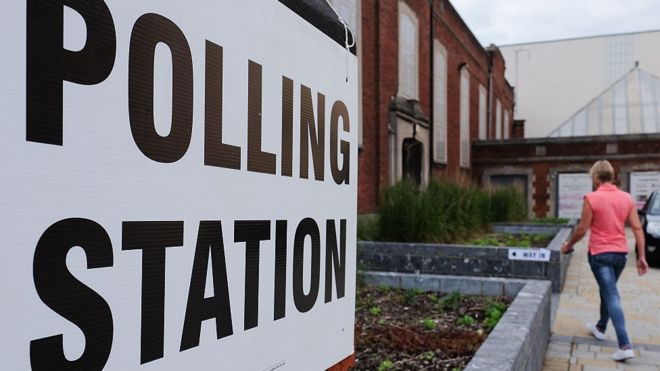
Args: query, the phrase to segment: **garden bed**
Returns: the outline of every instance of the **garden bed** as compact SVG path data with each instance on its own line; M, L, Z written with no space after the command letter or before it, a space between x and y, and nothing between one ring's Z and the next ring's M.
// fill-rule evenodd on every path
M474 237L465 242L466 245L483 246L512 247L531 248L529 247L540 248L544 248L548 246L554 237L554 234L538 233L534 234L530 233L484 233Z
M413 290L416 300L421 302L428 301L435 304L436 300L432 295L436 295L438 304L443 307L445 301L456 302L458 297L457 292L468 297L462 296L458 308L448 322L457 326L463 311L469 312L470 308L484 303L489 306L502 300L510 304L497 323L465 367L464 371L478 371L489 370L512 371L520 370L541 371L550 335L550 310L551 296L550 283L546 281L524 280L497 278L374 272L363 272L359 274L360 281L373 287L389 287L388 292L397 289ZM472 341L464 341L460 334L456 334L449 345L441 344L435 348L428 349L418 355L413 365L425 365L424 370L462 370L463 358L467 358L467 354L458 352L474 346L474 337L467 337ZM358 308L367 310L369 315L368 320L382 325L388 322L373 318L372 311L382 317L384 312L380 306L378 310L373 309L375 301L368 303L365 295L358 295ZM397 363L391 359L383 358L374 360L373 368L360 368L374 370L391 370ZM422 322L415 328L418 332L427 331L424 324L428 316L426 310L422 315ZM480 326L484 335L491 326L477 325L480 321L475 318L475 325ZM432 292L447 292L455 294L440 296ZM404 301L413 295L409 294L397 300ZM360 342L361 332L356 332L356 341ZM448 366L455 361L460 361L461 365ZM453 347L458 342L464 346L460 348ZM451 355L462 360L451 360ZM361 353L358 345L357 350L359 359ZM480 335L478 326L475 334ZM381 357L390 353L382 352ZM382 347L378 342L374 347ZM433 359L428 352L433 352ZM358 324L360 314L358 310Z
M473 357L490 332L501 318L511 300L503 297L466 296L457 291L445 294L417 289L404 290L395 288L360 285L357 290L356 305L356 327L355 331L357 360L354 370L463 370Z
M550 253L549 261L512 260L509 254L510 247L445 244L385 242L375 241L359 241L357 254L358 268L363 270L393 272L496 277L548 280L552 281L552 290L556 293L561 292L571 255L562 255L559 248L569 237L572 229L559 226L535 226L495 225L492 231L501 234L553 233L553 238L545 247Z

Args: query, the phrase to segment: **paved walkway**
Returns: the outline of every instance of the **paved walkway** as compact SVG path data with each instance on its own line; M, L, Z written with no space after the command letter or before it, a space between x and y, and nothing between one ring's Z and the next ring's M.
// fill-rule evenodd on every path
M597 321L600 301L596 282L590 270L586 257L588 235L576 247L567 275L565 287L559 297L559 303L552 329L553 333L545 360L544 371L580 370L584 371L599 370L647 370L660 371L660 269L652 268L646 276L639 277L636 270L634 254L629 255L628 264L621 277L618 286L622 299L628 332L636 350L637 358L621 363L614 362L610 356L617 348L615 332L610 321L606 334L607 340L602 342L592 338L585 328L585 323ZM629 246L633 246L634 239L628 229Z

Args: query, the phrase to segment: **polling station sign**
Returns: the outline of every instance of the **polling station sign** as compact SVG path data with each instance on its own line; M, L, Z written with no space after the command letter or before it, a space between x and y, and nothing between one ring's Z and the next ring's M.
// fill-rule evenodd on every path
M353 353L357 159L357 79L357 59L345 46L327 27L336 17L314 25L314 7L302 17L290 2L269 0L240 1L110 0L8 0L0 5L0 42L4 53L0 65L0 149L1 153L0 234L1 333L0 368L11 370L99 369L120 370L323 370Z

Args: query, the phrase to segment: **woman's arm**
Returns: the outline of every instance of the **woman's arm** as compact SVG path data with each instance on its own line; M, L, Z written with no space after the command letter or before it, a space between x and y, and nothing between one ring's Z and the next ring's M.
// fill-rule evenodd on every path
M637 267L639 275L644 275L648 270L648 265L645 258L645 239L643 231L636 208L632 207L628 217L628 221L630 225L635 238L637 250Z
M569 240L569 241L564 243L561 248L561 253L567 254L573 252L573 248L574 244L581 240L589 229L591 225L592 217L592 211L591 206L587 198L585 197L579 225Z

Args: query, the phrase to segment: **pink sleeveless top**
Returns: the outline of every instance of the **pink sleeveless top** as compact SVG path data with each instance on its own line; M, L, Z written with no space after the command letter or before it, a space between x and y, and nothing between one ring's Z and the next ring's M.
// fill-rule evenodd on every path
M626 192L619 190L615 185L609 184L603 184L594 192L588 194L584 197L589 201L592 211L591 233L589 241L589 251L591 255L596 255L609 252L615 252L626 253L629 251L626 240L625 231L625 222L631 210L635 207L632 197Z

